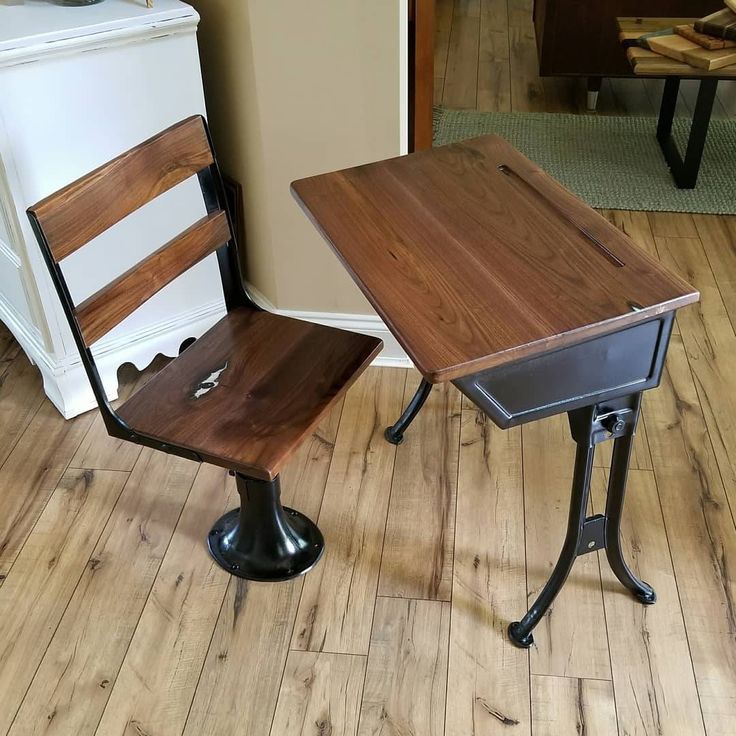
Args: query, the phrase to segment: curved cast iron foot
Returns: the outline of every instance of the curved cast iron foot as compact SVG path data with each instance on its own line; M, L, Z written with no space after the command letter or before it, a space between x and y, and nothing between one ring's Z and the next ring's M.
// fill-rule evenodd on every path
M653 605L657 599L656 593L651 586L641 580L634 574L625 561L621 545L620 528L623 510L629 462L633 441L633 433L615 440L613 449L606 505L606 553L609 564L616 577L632 594L637 600L646 605Z
M397 433L393 426L386 428L384 432L384 436L387 441L392 444L397 445L401 444L404 440L403 433Z
M404 433L421 409L431 392L431 384L424 379L422 379L416 392L409 404L395 424L387 428L384 433L385 439L390 443L395 445L402 444L404 437Z
M280 502L280 487L278 477L273 481L260 481L236 474L238 488L241 498L241 508L232 510L220 518L209 533L207 541L210 554L220 566L232 575L256 581L271 582L284 581L306 573L318 562L324 550L324 539L318 527L309 519L299 512L282 506Z
M651 605L657 602L657 598L656 593L647 583L641 582L649 590L643 590L639 592L635 592L634 595L642 604L647 605Z
M528 649L534 644L534 640L532 632L530 631L524 634L520 621L510 623L507 629L508 637L513 644L518 647Z

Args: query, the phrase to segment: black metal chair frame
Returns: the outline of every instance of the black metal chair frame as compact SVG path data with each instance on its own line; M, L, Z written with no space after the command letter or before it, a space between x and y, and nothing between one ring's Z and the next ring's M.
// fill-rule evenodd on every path
M287 580L305 573L317 563L324 550L324 539L316 524L299 512L282 506L280 498L280 475L269 482L230 470L235 477L242 506L227 513L215 523L207 539L210 553L219 565L233 575L257 581L276 581ZM203 459L192 450L159 440L133 429L115 412L108 399L91 350L87 345L75 317L73 301L60 265L56 262L42 227L30 209L28 215L78 350L106 428L111 436L201 463ZM214 163L196 173L208 215L222 209L226 214L231 235L228 242L216 250L227 312L243 307L261 310L244 287L239 262L235 231L222 177L207 122L202 118Z

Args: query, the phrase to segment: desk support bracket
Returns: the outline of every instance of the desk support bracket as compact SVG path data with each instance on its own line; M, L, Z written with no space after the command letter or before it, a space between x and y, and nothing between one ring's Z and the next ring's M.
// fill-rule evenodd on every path
M549 579L522 620L509 624L508 633L511 641L519 647L528 648L534 643L532 631L547 612L567 579L576 558L582 554L604 548L610 565L617 578L643 604L653 604L657 599L653 589L634 575L623 558L620 537L620 529L629 463L640 408L641 392L633 395L574 410L568 413L572 436L577 446L566 537L557 563ZM605 514L586 518L590 489L595 445L610 438L614 440Z

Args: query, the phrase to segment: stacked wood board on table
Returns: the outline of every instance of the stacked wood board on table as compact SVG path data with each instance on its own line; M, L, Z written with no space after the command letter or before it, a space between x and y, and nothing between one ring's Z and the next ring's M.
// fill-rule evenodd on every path
M620 40L627 48L628 57L636 74L650 76L677 75L683 77L699 77L712 75L722 77L736 76L736 13L727 8L700 20L673 18L618 18ZM736 0L728 0L736 5Z

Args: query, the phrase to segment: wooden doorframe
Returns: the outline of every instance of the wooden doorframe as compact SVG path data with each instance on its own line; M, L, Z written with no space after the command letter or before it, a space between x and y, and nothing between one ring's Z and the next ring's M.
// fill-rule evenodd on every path
M409 60L409 151L416 151L430 148L432 144L433 96L434 92L434 46L435 24L435 0L409 0L408 10L409 14L408 32L409 36L408 50Z

